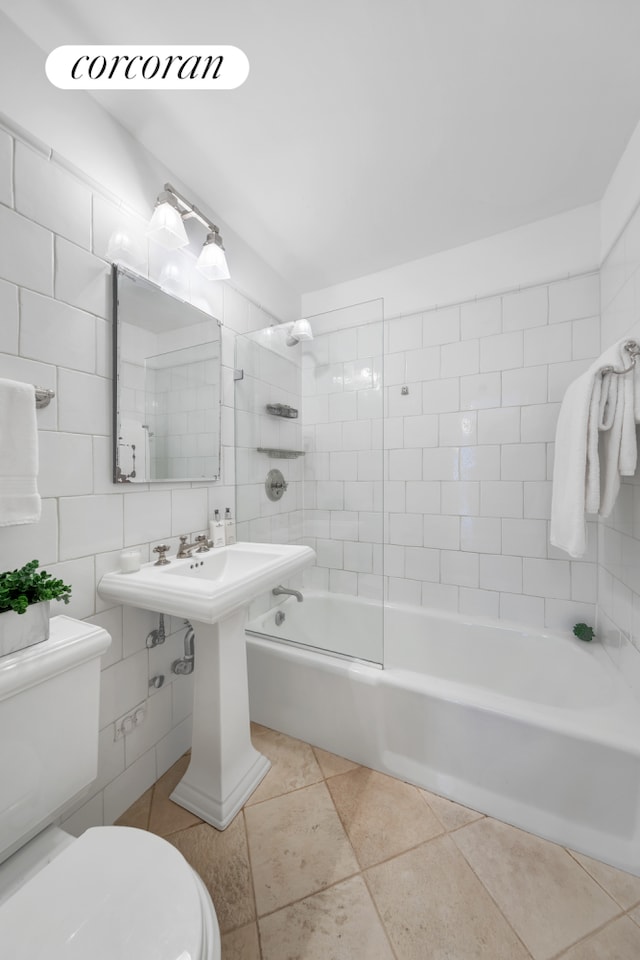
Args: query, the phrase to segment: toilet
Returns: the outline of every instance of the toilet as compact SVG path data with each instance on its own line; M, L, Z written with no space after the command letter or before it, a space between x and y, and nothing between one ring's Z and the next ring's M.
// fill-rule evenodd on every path
M214 908L204 884L175 847L163 839L140 829L110 826L89 828L76 840L54 824L86 791L97 776L100 684L100 658L111 642L103 629L62 615L51 620L50 639L0 659L0 943L2 955L13 960L143 960L220 960L220 935Z

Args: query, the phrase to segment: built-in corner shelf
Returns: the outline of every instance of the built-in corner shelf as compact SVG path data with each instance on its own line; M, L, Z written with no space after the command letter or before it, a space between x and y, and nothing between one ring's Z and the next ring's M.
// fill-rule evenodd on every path
M271 448L258 447L257 452L266 454L269 458L280 459L295 459L305 455L305 451Z
M275 416L291 419L295 419L298 418L299 414L298 410L286 404L277 403L275 404L267 404L266 407L267 412Z

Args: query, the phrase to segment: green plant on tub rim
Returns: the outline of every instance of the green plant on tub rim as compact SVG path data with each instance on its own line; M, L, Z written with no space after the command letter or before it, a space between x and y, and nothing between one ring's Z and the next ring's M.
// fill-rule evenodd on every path
M71 587L43 570L38 572L39 560L31 560L21 568L11 571L0 573L0 612L13 611L19 614L25 613L28 607L43 601L61 600L67 605L71 596Z

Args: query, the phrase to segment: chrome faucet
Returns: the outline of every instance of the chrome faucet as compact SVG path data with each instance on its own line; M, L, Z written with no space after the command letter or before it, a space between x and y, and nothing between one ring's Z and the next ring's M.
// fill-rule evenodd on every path
M298 603L299 602L303 602L303 596L301 592L293 589L287 588L281 585L280 585L272 589L272 594L275 596L286 594L287 595L295 596Z
M196 536L194 543L188 543L188 538L186 534L179 537L180 543L176 557L178 559L190 558L194 549L199 553L209 551L208 538L204 535Z

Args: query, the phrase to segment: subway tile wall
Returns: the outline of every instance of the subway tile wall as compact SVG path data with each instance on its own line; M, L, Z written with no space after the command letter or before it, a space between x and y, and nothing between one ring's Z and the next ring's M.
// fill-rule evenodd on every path
M309 588L359 596L382 601L384 594L383 567L383 329L381 301L373 301L310 319L315 339L302 344L302 396L304 443L304 540L316 550L317 564L304 572L304 584ZM411 477L411 450L403 467L406 476Z
M305 437L305 536L318 552L318 564L305 577L311 585L334 591L512 620L550 629L570 630L576 620L595 620L597 525L589 524L589 552L583 561L573 561L549 545L548 533L555 426L564 390L599 353L599 277L591 274L384 322L369 320L350 329L329 329L305 346L303 365L303 413Z
M149 438L151 477L155 479L212 477L219 475L219 403L220 393L219 344L211 344L216 358L174 364L171 369L156 369L155 380L143 411L150 428Z
M609 517L599 521L598 615L598 633L613 661L633 688L640 694L640 477L638 469L634 477L624 478L614 509ZM601 268L601 346L603 350L622 337L640 337L640 211L636 210Z
M99 779L67 824L76 833L91 824L110 823L162 774L190 744L191 678L172 676L169 664L183 653L184 624L167 617L167 643L148 651L145 637L159 624L157 615L107 603L97 596L96 585L104 573L117 568L122 547L137 547L147 561L152 544L165 541L176 547L178 535L203 532L214 509L233 505L235 476L233 397L234 342L237 334L267 326L274 319L227 284L209 283L193 270L193 257L148 247L143 218L119 205L25 143L0 130L2 152L12 160L0 173L0 376L54 389L57 397L38 414L42 518L38 524L3 528L0 532L0 565L8 570L36 557L47 570L73 584L73 600L59 612L105 626L114 640L103 661ZM222 321L222 479L215 483L113 485L111 455L111 350L110 261L116 257L151 280L179 283L182 296ZM141 702L147 702L146 722L125 738L115 741L113 722ZM149 694L149 678L164 673L165 686Z
M301 346L286 346L287 325L274 326L236 338L236 365L242 372L242 379L237 381L235 394L236 414L236 473L237 539L256 542L297 543L301 541L303 530L302 496L303 458L295 456L271 456L267 451L301 452L302 447L301 372ZM280 470L287 486L280 500L268 499L265 484L271 470ZM255 599L250 608L250 617L258 616L274 605L274 598L268 592ZM298 412L296 417L281 417L268 412L267 405L283 404ZM289 582L292 586L301 585L301 577L292 577Z

